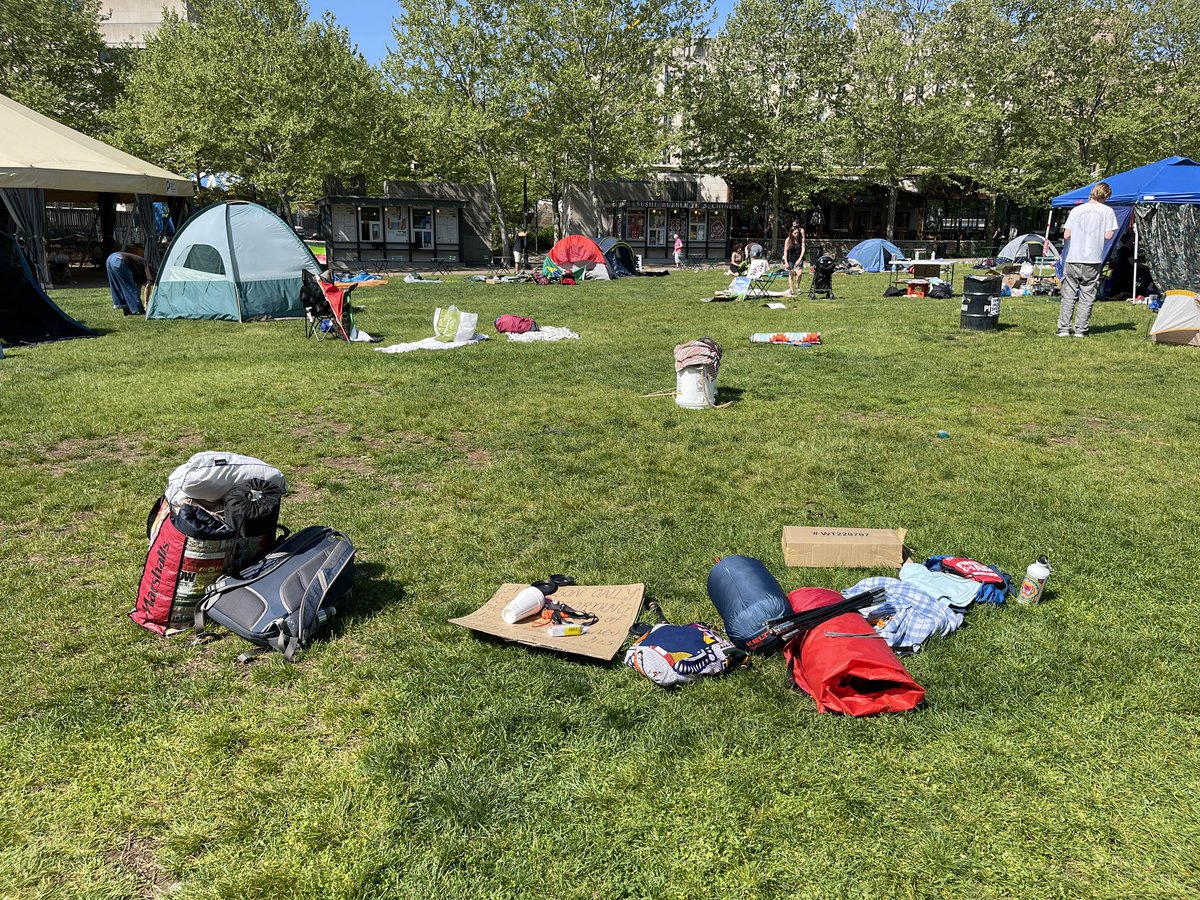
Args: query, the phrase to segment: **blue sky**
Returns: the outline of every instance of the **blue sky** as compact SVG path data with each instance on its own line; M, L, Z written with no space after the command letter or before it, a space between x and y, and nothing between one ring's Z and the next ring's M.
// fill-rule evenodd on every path
M349 30L352 41L357 44L360 52L371 62L378 63L386 55L391 39L391 22L398 8L397 0L310 0L311 12L314 17L319 17L326 9L334 14L338 22ZM723 20L734 4L734 0L716 0L715 5L718 21Z

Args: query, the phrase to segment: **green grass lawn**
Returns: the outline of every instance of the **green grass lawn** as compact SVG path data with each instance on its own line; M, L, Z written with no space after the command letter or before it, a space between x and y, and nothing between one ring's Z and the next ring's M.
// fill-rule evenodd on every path
M958 301L882 299L883 276L837 277L838 301L791 301L789 311L697 301L725 278L686 274L568 287L393 284L357 293L360 326L392 343L429 336L434 306L455 303L487 322L508 311L577 330L581 341L527 346L498 339L456 351L387 356L362 345L305 342L300 321L245 324L147 321L114 315L106 291L60 291L55 298L102 337L7 351L0 365L0 572L0 896L7 897L437 897L1180 897L1200 893L1200 633L1188 612L1198 593L1200 352L1150 344L1145 308L1099 303L1088 340L1054 338L1055 302L1006 298L998 333L960 331ZM759 659L751 670L667 693L619 664L604 667L480 638L445 621L478 607L500 585L567 571L589 584L644 582L674 621L716 620L704 583L715 555L759 556L786 587L846 587L871 571L783 568L779 537L784 524L907 528L916 554L965 553L1017 573L1047 550L1056 568L1044 605L973 609L960 633L907 661L928 702L913 714L860 720L817 714L811 699L789 687L782 658ZM239 667L243 642L231 637L200 648L145 632L127 621L146 551L144 517L175 466L202 448L259 455L289 476L283 523L334 525L358 546L361 578L337 629L292 666L273 656ZM645 394L674 388L673 345L707 334L725 346L718 410L687 410ZM821 348L750 346L752 331L820 330Z

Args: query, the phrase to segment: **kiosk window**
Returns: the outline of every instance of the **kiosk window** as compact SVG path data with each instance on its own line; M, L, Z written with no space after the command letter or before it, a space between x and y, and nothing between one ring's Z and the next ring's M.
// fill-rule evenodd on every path
M359 207L360 239L365 242L377 242L382 240L381 211L379 207Z
M413 242L417 249L433 249L433 214L431 208L415 208L411 209L412 217Z

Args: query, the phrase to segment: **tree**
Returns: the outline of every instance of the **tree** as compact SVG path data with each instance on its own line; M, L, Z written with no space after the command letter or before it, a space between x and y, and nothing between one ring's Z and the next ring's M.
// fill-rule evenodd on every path
M316 22L309 21L305 0L201 0L194 4L195 24L170 14L139 55L116 113L118 139L132 152L143 154L175 170L190 172L205 168L234 174L278 199L279 209L288 215L293 199L318 196L322 175L363 173L376 177L390 169L404 145L403 131L396 131L395 99L384 92L381 77L351 46L348 34L329 13Z
M1200 5L1193 0L1149 0L1133 43L1133 53L1138 65L1146 68L1148 89L1145 99L1150 100L1135 106L1142 114L1135 143L1139 145L1142 157L1152 159L1174 154L1200 158L1200 107L1196 100L1200 89Z
M546 155L536 157L568 179L580 171L587 183L591 220L602 221L598 183L601 179L644 174L677 139L670 122L679 107L669 83L673 61L697 40L702 27L706 25L710 0L550 0L543 2L524 1L513 6L523 32L551 37L526 44L525 65L531 92L539 101L535 127L562 132L539 142Z
M442 177L483 177L486 182L504 254L510 252L502 182L514 166L517 128L525 109L528 83L520 75L519 59L528 34L518 27L510 5L500 0L404 0L393 29L397 47L385 60L385 69L397 88L406 92L416 124L419 145L418 170Z
M106 118L120 90L121 77L127 58L126 50L106 48L99 29L101 0L6 0L0 4L0 92L41 113L88 134L97 135L104 131Z
M789 190L794 201L803 202L838 161L838 128L834 115L845 80L844 60L848 49L847 23L828 0L740 0L720 34L708 47L707 57L689 76L686 90L688 107L684 157L685 165L716 173L746 171L762 175L768 184L771 201L771 242L778 247L781 190Z
M1137 65L1132 48L1139 28L1139 11L1126 0L1077 0L1069 5L1051 0L1022 0L1028 20L1027 32L1021 43L1021 58L1027 74L1018 100L1023 139L1012 147L1011 166L1025 175L1021 189L1025 200L1038 202L1104 174L1119 171L1138 161L1137 137L1147 96L1153 96L1146 66Z
M849 125L852 153L847 164L887 186L889 193L886 234L889 240L895 238L895 213L901 181L928 167L930 144L938 139L932 107L928 102L937 88L929 63L938 50L931 40L932 28L943 16L946 0L850 0L854 38L850 62L850 83L844 110Z

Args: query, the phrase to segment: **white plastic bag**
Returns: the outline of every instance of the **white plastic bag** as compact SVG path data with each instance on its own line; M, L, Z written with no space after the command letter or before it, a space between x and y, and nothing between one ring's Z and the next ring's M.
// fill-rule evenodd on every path
M434 329L437 340L444 342L458 342L469 341L474 337L478 320L477 314L460 311L456 306L452 305L448 309L436 308L434 316Z

